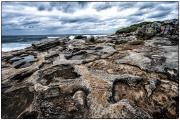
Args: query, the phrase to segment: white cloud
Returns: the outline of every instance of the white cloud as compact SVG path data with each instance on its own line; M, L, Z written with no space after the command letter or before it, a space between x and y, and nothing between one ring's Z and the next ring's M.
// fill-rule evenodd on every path
M48 34L79 33L77 34L86 33L112 33L119 28L127 26L138 22L147 21L163 20L168 19L178 18L178 2L3 2L2 7L2 34L12 34L16 33L25 34Z

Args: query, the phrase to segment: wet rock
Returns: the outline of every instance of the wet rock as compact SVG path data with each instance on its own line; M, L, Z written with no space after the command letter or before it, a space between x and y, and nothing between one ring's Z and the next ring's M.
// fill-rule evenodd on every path
M14 57L10 59L9 62L12 63L13 63L22 59L24 58L18 57Z
M22 68L29 67L35 60L34 56L32 55L28 55L24 56L21 56L23 57L19 56L11 58L8 62L14 66L14 68Z

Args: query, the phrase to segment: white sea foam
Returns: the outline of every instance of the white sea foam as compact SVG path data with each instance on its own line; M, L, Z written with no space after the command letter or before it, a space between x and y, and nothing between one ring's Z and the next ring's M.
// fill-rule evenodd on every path
M2 46L2 51L7 51L18 50L23 49L32 45L29 43L3 43Z
M69 36L70 41L71 40L74 39L75 36Z
M47 38L51 39L60 38L58 37L52 36L48 36Z
M106 36L108 35L82 35L85 36L88 38L90 38L92 36L97 37ZM77 35L73 35L69 36L69 38L70 40L75 39L73 38Z

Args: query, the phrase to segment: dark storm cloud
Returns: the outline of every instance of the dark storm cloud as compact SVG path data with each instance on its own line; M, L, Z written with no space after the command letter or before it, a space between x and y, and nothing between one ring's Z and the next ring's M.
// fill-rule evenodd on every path
M52 11L54 9L61 10L61 11L70 13L75 11L75 10L84 8L87 4L87 2L49 2L51 3L44 2L47 4L39 4L38 6L38 10L41 11L47 10L48 11Z
M98 19L97 18L89 17L83 17L79 18L64 18L58 19L61 21L59 22L66 23L77 23L90 22L98 22Z
M169 19L178 18L178 2L2 2L2 33L5 34L57 34L61 33L62 34L67 33L71 34L80 33L112 33L119 28L132 24L144 21L164 20Z
M93 7L98 11L99 11L110 8L113 6L108 2L103 2L105 3L98 4Z
M140 10L145 9L151 9L157 6L155 5L156 3L151 2L153 3L148 3L144 2L146 3L139 7Z
M148 16L148 18L162 18L167 16L171 11L168 10L166 11L155 12Z
M25 25L23 26L27 25L35 25L39 23L38 21L29 21L31 22L26 22L21 25Z

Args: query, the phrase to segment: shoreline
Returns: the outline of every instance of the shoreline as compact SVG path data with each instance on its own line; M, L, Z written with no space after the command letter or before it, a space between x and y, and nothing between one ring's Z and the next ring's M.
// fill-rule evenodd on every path
M65 35L57 36L59 35L26 35L24 35L29 37L27 38L23 38L24 40L25 41L21 40L20 42L11 42L13 41L9 42L2 42L2 49L1 51L3 52L9 52L15 50L21 50L27 48L25 47L29 47L31 46L33 42L37 42L35 41L30 41L26 42L26 39L28 39L32 37L33 38L35 36L37 37L42 36L46 36L46 39L53 39L53 38L57 39L55 38L59 39L57 38L68 37L69 39L73 39L74 37L79 35L89 37L93 36L96 37L107 36L109 35L101 34L78 34L78 35L76 34L72 35L68 34L67 36ZM17 36L6 36L7 37L19 37L19 38L24 37L23 35L19 35ZM12 48L11 47L15 47L14 46L18 46L14 48L11 49L13 50L8 50ZM39 41L43 40L43 38L39 40ZM4 44L4 46L6 45L7 47L3 47ZM3 50L4 48L6 50L4 51ZM13 44L15 45L12 46L12 44ZM6 37L4 36L2 36L2 37ZM24 47L23 45L24 43ZM10 45L10 48L9 46Z

